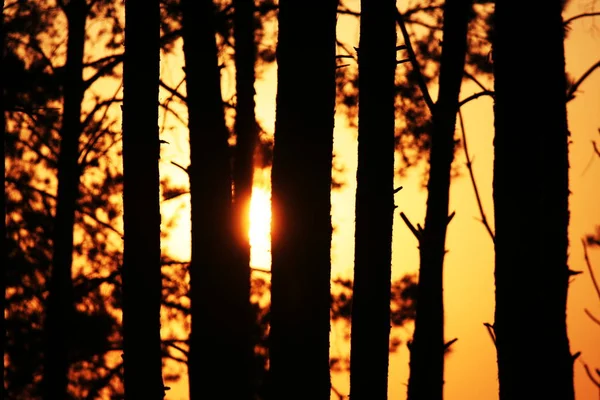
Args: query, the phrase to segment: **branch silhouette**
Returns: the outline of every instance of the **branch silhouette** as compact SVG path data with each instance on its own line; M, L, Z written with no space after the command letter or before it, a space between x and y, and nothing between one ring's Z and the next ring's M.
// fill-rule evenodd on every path
M568 25L576 20L586 17L591 17L600 16L600 12L589 12L585 13L582 13L569 18L563 22L563 26L568 26Z
M492 91L488 90L484 90L482 91L471 95L459 102L459 107L461 107L466 104L483 96L489 96L493 98L494 98L495 93Z
M466 137L466 132L463 118L461 110L459 108L458 114L461 131L462 134L463 144L466 160L466 165L468 169L474 191L476 198L477 203L480 213L481 217L481 221L485 227L493 242L495 243L495 236L493 231L491 227L488 222L482 203L477 184L475 178L472 163L473 163L469 155Z
M600 60L590 66L582 75L582 76L571 85L569 87L567 93L567 103L575 98L575 93L581 85L592 73L595 69L600 68Z
M433 114L435 105L431 97L421 71L421 67L417 59L413 48L411 43L410 36L406 28L403 17L400 11L396 7L396 21L400 28L411 64L416 73L418 85L423 95L424 100L426 103L431 113Z

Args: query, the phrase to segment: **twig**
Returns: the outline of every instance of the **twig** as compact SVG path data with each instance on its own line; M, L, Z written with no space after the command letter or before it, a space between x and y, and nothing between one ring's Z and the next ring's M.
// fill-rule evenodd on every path
M166 344L168 346L166 347L171 347L179 351L187 357L189 357L189 352L176 344L174 342L170 342Z
M589 17L600 16L600 12L589 12L587 13L582 13L569 18L563 22L563 26L567 26L572 22L573 22L578 19L586 17Z
M271 272L270 270L254 267L250 267L250 270L253 272L259 272L267 274L271 274Z
M588 68L578 80L569 87L567 94L567 103L575 98L575 93L581 85L591 74L595 69L600 68L600 60Z
M490 324L486 322L484 325L486 328L488 332L488 333L492 340L494 344L495 347L496 345L496 338L494 329L493 325Z
M174 161L171 161L171 164L177 167L183 171L187 174L189 175L189 171L188 169L184 167L180 164Z
M600 388L600 380L597 380L592 373L589 367L586 363L583 363L584 368L590 380L599 388Z
M187 98L178 91L179 87L185 82L185 78L181 80L181 82L174 88L173 88L166 84L164 81L160 80L159 85L164 89L168 91L171 95L170 99L165 103L167 103L174 97L178 98L180 100L185 104L187 104Z
M410 36L407 30L404 22L403 17L399 10L396 8L395 12L396 21L400 28L406 47L407 52L413 68L416 74L417 79L417 83L423 95L424 100L432 114L434 113L434 107L435 105L430 95L419 65L418 61L410 40Z
M336 42L337 46L341 47L347 54L345 55L343 55L343 58L351 58L355 61L357 61L357 55L352 52L348 47L347 45L342 42L338 40ZM337 56L340 57L342 57L341 56Z
M485 87L475 76L466 71L465 71L463 72L466 77L470 79L478 86L484 91L491 91Z
M400 215L402 219L408 227L419 242L420 242L421 238L421 233L419 229L418 231L403 212L401 212Z
M584 311L592 321L599 325L600 325L600 319L599 319L596 317L586 308Z
M494 98L495 93L492 91L486 90L482 91L474 94L466 98L459 102L459 108L471 101L478 99L480 97L485 96L489 96L493 98Z
M477 203L480 213L481 217L481 221L485 227L493 242L495 243L495 235L490 226L487 219L482 203L477 184L475 178L473 169L472 162L469 155L466 137L466 133L463 119L461 110L459 109L458 113L463 142L463 144L466 160L466 165L468 169L472 184L475 194Z
M344 395L337 389L332 385L331 384L331 389L338 398L340 400L344 400L347 396Z
M445 352L448 351L451 345L458 341L458 338L455 338L449 341L444 344L444 350Z
M594 287L599 299L600 299L600 286L599 286L593 271L589 258L587 250L587 245L584 239L582 239L582 243L584 251L584 258Z

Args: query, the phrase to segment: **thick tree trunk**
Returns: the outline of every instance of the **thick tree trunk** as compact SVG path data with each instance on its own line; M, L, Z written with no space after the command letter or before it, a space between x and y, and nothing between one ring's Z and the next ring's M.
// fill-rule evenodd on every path
M361 5L360 40L358 56L359 74L359 117L356 207L355 255L352 321L350 381L350 395L353 400L387 400L389 349L392 232L394 205L394 188L395 114L394 107L395 87L396 49L395 0L380 1L362 0Z
M335 93L336 0L327 0L319 3L319 8L308 7L305 3L292 0L281 0L279 4L279 30L277 54L278 78L274 157L272 171L272 275L270 349L271 399L299 399L330 400L329 344L330 316L330 250L332 229L330 211L330 199Z
M159 180L159 166L158 92L160 59L159 32L159 0L127 0L125 4L126 23L125 31L124 86L123 119L124 215L124 259L122 272L123 290L124 387L126 400L146 399L151 400L164 399L162 375L160 324L161 290L161 262Z
M218 393L226 393L228 398L250 399L249 376L249 333L246 328L249 321L249 276L248 266L236 262L236 240L232 204L232 183L228 142L229 132L225 124L214 23L215 9L212 0L184 0L182 4L183 10L183 34L189 119L191 164L189 168L190 181L192 234L190 276L190 291L192 320L189 357L190 399L196 400Z
M566 90L563 29L560 0L545 2L545 17L540 19L539 8L530 4L517 8L502 2L497 2L494 21L495 127L494 193L496 240L496 310L494 328L497 342L500 400L512 400L538 398L574 399L573 362L570 352L566 326L566 307L569 272L567 264L569 211L568 206L568 129L566 109ZM543 38L532 45L523 38ZM529 61L525 71L523 60Z
M253 184L254 162L254 153L258 136L258 127L255 114L255 71L256 49L254 34L254 13L255 7L254 0L233 0L234 14L235 61L236 73L236 115L235 126L236 142L233 175L234 186L233 219L236 242L235 278L237 282L235 296L240 300L240 307L245 307L244 314L239 316L238 327L239 333L243 334L240 345L244 344L247 348L239 350L245 352L239 355L240 371L247 374L239 378L252 379L254 346L251 333L253 324L250 305L250 244L249 239L250 205Z
M258 135L258 128L255 115L255 71L256 49L254 37L254 0L233 0L234 10L235 63L236 69L236 118L235 125L236 141L234 165L234 201L236 212L236 230L239 236L239 242L245 267L249 272L250 250L248 234L249 228L249 208L251 196L254 167L254 153Z
M48 294L46 309L43 390L43 396L45 400L68 399L67 391L69 364L68 326L74 313L72 271L73 251L73 235L75 211L78 196L81 171L78 164L79 148L79 140L81 132L81 105L83 97L83 63L87 6L84 0L73 0L66 5L64 10L68 24L68 32L67 51L63 85L63 111L60 149L57 174L58 185L54 223L52 268L47 286Z
M446 232L449 221L448 210L451 166L454 150L454 137L458 100L463 73L466 52L468 20L472 5L470 0L446 1L444 9L443 44L440 66L439 95L432 114L433 125L431 137L430 164L427 206L424 229L420 238L420 264L415 327L410 356L410 373L408 391L408 400L441 400L443 396L445 343L444 338L443 271Z

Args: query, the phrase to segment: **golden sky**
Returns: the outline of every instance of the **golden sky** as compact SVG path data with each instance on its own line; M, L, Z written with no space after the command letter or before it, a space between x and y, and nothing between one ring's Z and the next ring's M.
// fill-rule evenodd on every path
M496 399L498 391L495 348L482 323L494 321L494 267L493 244L481 222L472 187L466 167L464 151L458 150L455 163L460 166L461 176L452 181L450 207L456 214L448 229L445 277L446 339L459 338L446 360L445 395L447 400ZM572 354L580 350L583 354L575 364L576 396L580 400L597 398L599 392L588 379L580 360L584 360L593 367L600 367L600 329L584 313L584 307L600 317L600 300L596 297L584 263L581 238L600 224L600 158L593 158L592 140L600 141L600 71L596 70L581 87L575 99L568 104L569 122L572 136L570 182L571 191L570 268L587 272L576 277L570 286L568 306L568 325ZM333 275L352 275L354 230L354 198L357 155L356 130L349 128L342 116L337 116L333 150L344 168L344 187L332 194L332 216L335 229L332 246ZM469 150L484 208L493 228L493 206L492 202L493 124L492 99L483 97L463 107ZM395 216L393 243L393 277L418 270L419 260L416 240L397 214L402 210L414 224L424 221L426 192L421 185L422 165L401 179L397 177L397 184L405 188L396 195L396 203L399 207ZM573 23L566 41L567 71L577 78L600 58L600 17L581 19ZM254 200L252 225L253 267L268 268L268 199L268 171L257 172L257 196ZM189 198L185 196L162 207L164 216L176 215L178 223L170 241L166 245L175 257L184 260L189 258ZM266 130L273 133L275 105L276 65L266 70L257 86L257 114ZM179 181L185 179L182 172L168 164L172 160L186 166L189 160L186 137L176 129L165 133L164 138L172 144L163 148L161 172ZM389 399L405 399L408 377L408 350L403 344L390 358ZM339 18L338 37L351 46L358 46L358 26L349 18ZM176 83L181 77L181 56L163 58L163 76ZM565 14L565 18L589 10L589 0L574 1ZM348 393L348 374L334 374L331 382L343 393ZM184 381L167 394L170 400L187 399L187 389ZM591 261L600 278L600 249L589 249ZM223 81L224 98L233 91L233 74L225 74ZM331 346L348 352L350 346L333 333ZM480 90L474 85L467 83L462 88L461 99ZM533 60L522 60L524 73L536 73L529 66ZM530 96L533 105L536 94L524 91L518 95ZM352 9L358 9L358 0L347 2ZM403 330L404 339L413 331L411 326ZM529 360L533 370L537 360Z

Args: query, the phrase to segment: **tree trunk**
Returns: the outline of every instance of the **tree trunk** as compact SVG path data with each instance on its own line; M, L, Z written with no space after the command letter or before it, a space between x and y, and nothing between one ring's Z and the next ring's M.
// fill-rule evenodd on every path
M432 112L433 124L431 137L430 164L427 206L424 229L419 239L420 255L420 265L414 337L410 347L410 373L408 391L408 400L439 400L443 398L445 344L444 339L443 273L446 234L449 217L448 213L451 164L453 159L456 116L458 109L458 101L466 56L468 22L472 4L471 0L457 0L444 3L443 45L440 65L439 96Z
M161 290L161 262L159 180L159 161L158 92L160 57L159 34L160 19L159 0L127 0L125 4L126 25L125 31L124 86L123 119L124 219L124 257L122 273L123 291L124 388L126 400L148 399L157 400L164 398L162 375L160 324Z
M296 0L281 0L279 4L279 27L277 52L278 78L275 138L272 173L272 275L270 349L271 399L299 399L330 400L329 344L330 316L330 250L332 229L330 211L330 199L335 96L336 0L322 1L316 9Z
M242 350L246 358L240 358L240 370L245 369L245 375L239 379L252 379L254 346L251 333L254 322L251 317L250 298L250 244L249 240L250 206L253 182L254 164L254 155L258 134L258 127L255 114L255 67L256 53L254 21L254 13L255 7L254 0L233 0L234 14L235 63L236 73L236 115L235 126L236 142L233 174L234 188L233 221L237 247L236 251L235 272L239 286L236 287L234 295L239 299L241 308L245 306L243 318L238 323L238 331L245 336L240 339L246 347Z
M248 265L236 262L236 240L232 204L232 184L228 143L229 132L225 124L215 32L215 8L212 0L183 0L183 30L190 140L191 163L189 169L190 178L192 235L190 275L191 325L189 364L190 388L190 400L197 400L213 393L227 393L227 397L239 399L249 399L249 333L246 328L249 321L249 276Z
M83 63L87 6L84 0L73 0L63 8L67 18L68 28L67 50L63 86L63 109L60 150L57 168L58 185L53 233L53 253L51 273L47 284L48 294L46 309L43 390L43 397L47 400L64 399L68 398L67 392L69 365L68 327L74 312L72 272L73 250L73 235L75 211L78 196L81 171L78 163L79 151L79 140L81 132L81 105L83 98Z
M2 173L2 183L4 195L1 200L1 207L3 211L3 218L1 222L2 260L2 267L0 273L0 291L2 296L0 301L1 321L0 329L2 354L6 354L5 350L6 342L5 314L6 302L6 267L8 264L7 250L8 246L6 227L6 195L5 184L6 178L5 163L3 162L1 167ZM3 22L4 18L0 19L0 83L0 107L1 111L0 120L3 138L1 143L3 156L5 153L5 143L6 125L5 116L6 108L4 100L4 79L6 79L4 66L5 42L4 26ZM5 398L5 386L4 383L0 389L0 398ZM4 378L4 361L0 367L0 373ZM2 10L4 10L4 0L2 0Z
M528 4L517 8L497 2L494 22L495 126L494 195L496 238L496 308L494 328L497 346L500 394L500 400L513 400L539 398L574 399L573 361L569 348L566 325L566 307L569 273L567 262L569 213L568 206L568 136L563 25L561 15L561 0L545 2L545 17L540 19L539 8ZM522 38L540 38L533 47ZM532 73L523 70L522 60L529 60L528 68Z
M361 4L360 39L358 59L359 71L358 167L357 172L354 285L353 289L350 382L350 395L353 400L387 399L389 350L392 231L394 206L394 191L395 113L394 109L396 56L395 0L375 2L371 0L363 0Z

